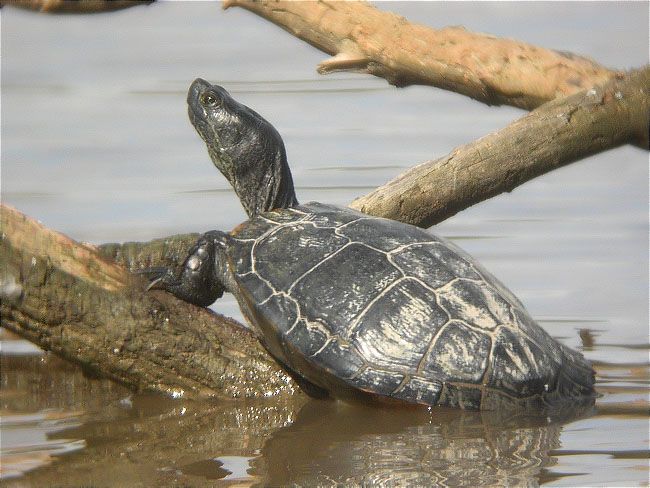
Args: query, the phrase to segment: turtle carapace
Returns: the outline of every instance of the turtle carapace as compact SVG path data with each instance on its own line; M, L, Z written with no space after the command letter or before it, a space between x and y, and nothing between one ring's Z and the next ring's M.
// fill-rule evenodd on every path
M161 270L155 276L154 286L168 291L185 300L205 307L221 295L224 289L235 296L246 319L270 354L313 396L473 408L495 409L503 405L518 407L538 407L566 400L593 396L594 371L582 355L559 343L538 326L517 298L475 260L451 242L419 228L391 220L368 216L347 208L318 203L298 205L282 139L273 126L254 111L234 100L223 88L197 78L188 92L189 118L205 142L214 163L232 185L250 218L229 233L212 231L202 235L179 271Z

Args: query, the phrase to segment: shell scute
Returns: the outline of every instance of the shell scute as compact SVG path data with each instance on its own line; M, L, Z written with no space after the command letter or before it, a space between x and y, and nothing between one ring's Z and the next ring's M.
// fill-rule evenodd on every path
M256 239L270 230L278 226L277 224L267 219L254 219L243 223L234 228L231 233L232 236L239 240Z
M446 286L437 290L438 295L441 305L448 311L452 318L459 320L476 327L487 330L494 330L499 324L514 324L509 303L502 297L488 284L482 281L471 281L460 278Z
M389 252L408 244L421 242L423 239L428 240L436 239L421 229L390 220L382 219L383 225L379 226L376 224L379 219L366 216L350 222L341 228L340 232L350 239L351 241L362 242L366 245L384 251Z
M389 264L384 254L353 243L342 248L326 260L324 260L309 273L300 279L292 289L291 294L301 305L305 315L311 319L319 319L329 324L335 334L344 335L349 325L360 312L385 288L400 276L400 272Z
M561 364L563 360L563 355L561 345L557 342L543 329L539 326L525 310L515 308L513 311L513 315L518 326L521 332L525 334L532 341L539 346L543 346L544 351L553 358L553 359L557 364Z
M359 372L365 364L359 354L352 350L354 346L343 342L337 338L332 338L329 342L312 356L312 361L324 367L329 371L334 373L339 377L345 379L349 379Z
M331 335L325 326L320 323L301 319L284 335L284 339L291 344L291 349L295 349L301 354L306 357L312 356L320 350L330 339Z
M512 396L522 398L554 390L556 386L557 374L560 365L555 362L551 356L547 354L531 341L524 336L505 328L500 328L495 337L489 377L486 385L501 391L504 391Z
M412 278L404 278L378 295L378 299L366 310L356 325L350 339L357 347L367 361L381 368L395 369L414 372L437 331L448 321L449 317L444 310L437 305L434 294Z
M253 268L253 260L252 251L255 241L251 240L237 240L236 252L234 257L234 268L241 274L245 274L250 273Z
M269 211L264 214L263 220L267 220L272 222L276 224L282 224L300 221L305 219L309 214L311 212L306 212L302 210L298 207L294 208L281 208Z
M461 322L451 321L444 328L436 338L431 349L423 361L422 370L429 376L437 377L444 381L471 383L480 384L487 367L491 346L491 340L488 334L471 329Z
M241 286L257 301L261 301L265 300L273 294L274 290L270 287L268 283L261 279L257 274L250 272L237 278Z
M350 381L351 384L361 389L367 390L371 390L375 392L394 392L404 380L405 374L395 371L378 369L372 367L368 367L363 370Z
M300 311L297 303L293 300L283 294L276 294L271 296L256 307L260 311L264 314L268 322L278 329L281 334L285 334L295 325L299 318Z
M412 245L390 255L393 261L406 275L416 276L433 288L437 288L445 285L455 278L466 278L478 280L482 278L474 270L470 263L448 251L439 242L431 241Z
M308 212L308 214L304 221L309 221L319 227L323 227L338 228L360 218L367 218L367 215L347 208L343 213L340 207L324 204L317 202L311 202L305 206L299 206L298 209L302 209Z
M326 257L342 247L347 241L343 238L330 231L317 228L304 222L299 224L282 226L257 242L254 251L254 270L265 279L271 281L277 290L287 291L302 275L323 261ZM291 243L289 248L287 243Z
M400 389L391 395L395 398L404 400L409 402L434 405L439 402L443 386L442 382L435 379L420 377L412 377L408 382L403 385Z

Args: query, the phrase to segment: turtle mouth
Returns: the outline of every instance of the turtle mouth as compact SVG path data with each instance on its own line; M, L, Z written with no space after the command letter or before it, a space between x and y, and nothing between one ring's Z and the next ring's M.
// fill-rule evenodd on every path
M188 115L191 123L194 128L202 139L207 142L207 133L210 129L208 124L200 107L198 107L199 111L192 104L188 104Z

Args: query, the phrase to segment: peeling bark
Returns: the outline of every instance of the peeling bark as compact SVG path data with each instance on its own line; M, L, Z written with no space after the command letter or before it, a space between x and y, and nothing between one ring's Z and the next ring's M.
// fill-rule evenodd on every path
M322 74L344 70L355 70L382 77L395 86L428 85L456 92L490 105L506 104L530 110L548 101L577 92L609 80L615 73L590 59L570 53L541 48L518 41L468 31L461 27L448 27L438 30L425 26L411 23L401 16L380 10L365 2L348 2L272 0L225 0L224 9L235 6L244 8L272 22L313 46L331 55L330 59L319 64L318 71Z

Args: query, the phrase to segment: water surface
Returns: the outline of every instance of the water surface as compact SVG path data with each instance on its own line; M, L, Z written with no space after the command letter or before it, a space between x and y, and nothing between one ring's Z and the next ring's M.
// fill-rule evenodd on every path
M563 168L459 214L432 229L467 249L515 292L545 329L564 343L583 352L597 366L600 397L594 411L571 412L560 418L526 416L504 419L494 415L460 412L420 413L371 409L306 400L208 404L134 394L109 381L85 377L81 370L1 330L2 475L8 486L55 486L248 485L478 485L629 486L648 485L648 155L637 149L625 146ZM283 135L301 201L317 200L345 204L418 162L444 155L454 148L504 126L524 113L510 107L486 107L461 96L426 87L394 88L373 77L350 74L319 77L314 66L326 56L244 10L221 11L215 3L161 3L111 14L79 17L44 16L2 8L2 201L77 239L92 242L143 240L175 233L230 228L245 218L234 194L214 168L186 116L185 91L196 76L220 83L271 121ZM623 69L648 63L648 3L398 3L379 5L436 28L451 24L589 56L608 66ZM232 316L240 316L231 297L226 297L213 307Z

